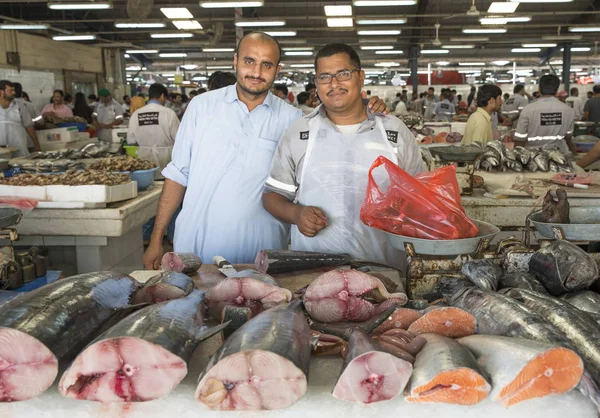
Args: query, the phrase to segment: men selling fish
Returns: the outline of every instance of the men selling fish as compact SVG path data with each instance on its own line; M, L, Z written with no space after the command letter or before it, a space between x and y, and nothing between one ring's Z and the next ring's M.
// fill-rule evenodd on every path
M162 173L166 179L159 204L155 225L150 245L144 257L144 266L149 269L158 269L162 255L162 237L172 216L183 200L183 208L176 222L174 245L176 252L195 253L207 261L220 254L233 263L251 263L261 248L278 249L288 245L288 228L263 209L260 199L271 161L281 135L296 120L302 117L302 111L276 99L269 91L280 68L280 47L275 39L265 33L250 33L241 40L234 58L237 80L236 84L204 94L194 99L188 107L177 135L171 162ZM374 99L379 103L377 111L386 107L380 100Z
M295 122L284 134L273 159L270 175L266 183L263 203L268 212L277 218L292 225L291 249L321 252L346 252L355 258L399 266L400 254L387 245L383 232L370 228L361 222L359 213L366 194L369 169L375 159L382 155L395 162L410 174L415 175L425 170L416 141L406 126L396 117L370 114L360 98L365 77L358 54L346 44L330 44L319 50L315 60L316 83L319 96L323 103L315 112Z

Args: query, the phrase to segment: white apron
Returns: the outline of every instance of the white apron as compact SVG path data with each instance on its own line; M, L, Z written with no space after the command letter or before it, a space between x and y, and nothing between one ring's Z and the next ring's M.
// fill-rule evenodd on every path
M318 116L309 122L309 137L296 202L306 206L313 206L321 209L328 220L328 226L312 238L302 235L295 224L292 228L291 245L293 250L348 254L356 259L386 264L399 269L404 268L404 254L388 245L383 232L365 225L360 219L360 210L366 195L369 169L376 158L382 155L398 164L397 154L387 139L387 134L380 117L376 117L376 128L369 132L353 135L344 135L335 131Z
M147 147L149 146L139 146L137 153L138 158L144 159L152 161L160 167L155 173L155 179L164 179L161 173L164 168L171 162L172 156L173 146L164 147L154 146Z
M8 109L0 112L0 145L18 148L17 150L13 155L13 157L21 157L29 155L29 152L27 146L27 139L28 135L22 123L19 107L16 103L10 105Z

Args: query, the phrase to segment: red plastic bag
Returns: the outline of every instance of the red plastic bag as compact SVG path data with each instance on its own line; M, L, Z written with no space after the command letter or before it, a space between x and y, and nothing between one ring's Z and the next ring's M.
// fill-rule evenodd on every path
M461 204L460 191L456 177L456 169L454 165L446 166L431 172L426 172L413 177L385 157L379 156L369 170L369 178L366 197L361 209L361 219L366 225L396 234L416 238L445 240L475 237L478 232L477 226L467 217ZM384 165L389 177L390 184L385 193L380 190L373 177L373 170Z

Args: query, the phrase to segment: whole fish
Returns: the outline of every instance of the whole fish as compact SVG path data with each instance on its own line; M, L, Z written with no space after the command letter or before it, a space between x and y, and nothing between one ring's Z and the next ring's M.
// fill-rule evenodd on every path
M504 151L505 159L509 161L517 161L517 157L515 152L516 151L505 148Z
M452 339L434 334L422 334L427 342L416 358L413 373L405 399L409 402L419 403L424 402L434 402L467 405L472 405L481 401L489 394L491 387L485 374L481 369L472 353L464 346Z
M348 342L348 350L342 370L332 393L335 398L346 401L366 404L393 399L401 394L409 380L412 372L412 364L389 353L359 328L354 328Z
M527 167L528 171L533 172L537 172L539 169L538 165L534 159L533 157L532 160L531 158L527 164Z
M499 284L499 289L510 288L521 288L535 291L541 293L547 293L547 291L541 282L531 274L524 272L514 272L503 275L500 279Z
M404 305L409 300L404 293L394 293L390 294L380 280L368 274L354 270L333 270L320 276L311 283L307 289L304 298L305 307L310 316L318 321L325 322L354 321L364 321L384 311L392 306L396 307Z
M559 171L562 172L568 173L572 173L574 170L571 164L572 163L568 163L564 165L560 165L559 163Z
M519 161L513 160L507 160L506 159L505 164L507 168L516 172L522 172L523 170L523 166Z
M146 401L162 397L174 389L187 374L187 365L194 351L201 342L220 331L225 325L209 328L204 326L203 309L204 293L196 290L187 297L148 306L130 315L101 335L81 353L77 357L62 377L59 384L59 392L64 396L73 398L104 402L121 402Z
M476 357L479 365L491 376L493 389L490 395L497 401L508 407L533 398L544 397L549 395L565 393L577 386L583 374L584 368L582 360L577 353L566 348L531 340L489 335L474 335L458 339L459 343L467 347Z
M517 146L514 150L518 160L525 166L528 164L532 157L532 155L531 151L521 146Z
M15 372L0 374L0 401L18 401L32 398L45 391L54 381L58 372L58 362L72 357L94 338L100 330L113 316L129 306L132 297L142 285L130 276L111 272L99 272L74 276L54 282L10 300L0 306L0 358L3 362L2 370L10 368Z
M549 164L549 171L552 172L557 172L559 171L559 167L557 163L553 161L550 161Z
M561 152L557 150L550 150L549 152L548 150L548 155L549 159L557 164L561 165L565 165L567 163L567 159L565 155Z
M597 322L600 321L600 295L595 292L587 290L582 291L567 293L561 296L561 299L564 300L574 306L578 309L586 312L596 320Z
M501 268L491 259L480 259L469 261L463 264L461 271L470 281L481 288L485 289L496 290L498 287L498 282L503 273Z
M295 300L289 304L277 306L261 313L247 322L232 334L216 352L201 375L195 397L206 407L217 410L261 410L280 409L290 406L303 396L307 388L307 379L311 350L311 332L303 312L301 300Z
M499 166L501 162L501 158L499 154L494 150L490 149L483 154L482 159L486 161L491 165L495 167Z
M570 205L568 201L567 194L564 189L560 188L549 190L544 197L542 207L542 220L547 223L564 224L570 223Z
M286 250L262 250L257 253L255 260L255 269L261 273L276 274L327 267L337 267L351 263L352 259L348 254L332 254L313 252Z
M501 162L505 157L506 148L502 142L498 140L493 140L495 141L492 141L487 144L487 148L494 150L498 155Z
M193 280L188 276L182 273L172 272L161 272L147 281L132 299L132 304L145 303L154 303L177 299L188 295L194 290L195 286Z
M540 249L531 258L529 264L529 272L538 278L544 285L550 294L558 296L569 291L582 290L589 288L597 279L599 274L599 269L597 264L591 256L573 243L567 241L557 240L548 246Z
M537 166L541 171L548 172L549 170L549 162L550 162L547 154L543 151L538 153L534 156L534 160Z
M493 168L495 166L491 164L488 159L483 159L485 160L481 160L480 167L481 169L489 172L490 170L491 172Z

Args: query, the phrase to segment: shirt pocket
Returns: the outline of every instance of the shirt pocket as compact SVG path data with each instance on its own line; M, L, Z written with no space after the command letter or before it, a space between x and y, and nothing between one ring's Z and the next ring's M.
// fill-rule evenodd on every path
M274 140L258 137L256 142L257 152L258 158L267 162L267 164L271 164L270 163L279 142Z

